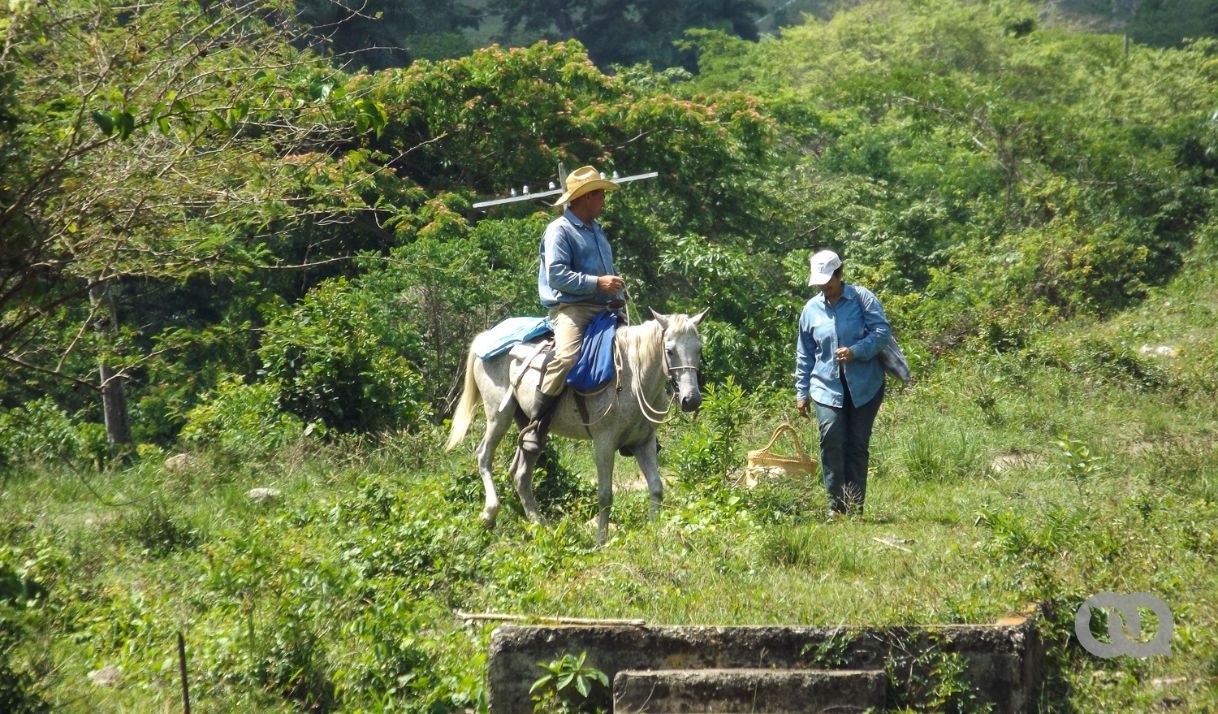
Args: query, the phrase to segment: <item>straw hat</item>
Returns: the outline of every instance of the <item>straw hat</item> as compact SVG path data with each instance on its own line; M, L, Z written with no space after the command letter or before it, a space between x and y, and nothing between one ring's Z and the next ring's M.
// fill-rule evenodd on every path
M568 203L589 192L600 189L609 190L615 190L619 187L617 183L604 179L600 173L592 166L584 166L570 173L566 179L564 192L553 205L558 206Z

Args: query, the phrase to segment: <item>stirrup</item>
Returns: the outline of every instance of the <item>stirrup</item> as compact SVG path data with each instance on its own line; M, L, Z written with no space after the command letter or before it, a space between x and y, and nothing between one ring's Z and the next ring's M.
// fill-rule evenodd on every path
M544 437L538 437L539 423L534 420L519 430L517 441L517 447L523 452L530 455L541 452L544 448Z

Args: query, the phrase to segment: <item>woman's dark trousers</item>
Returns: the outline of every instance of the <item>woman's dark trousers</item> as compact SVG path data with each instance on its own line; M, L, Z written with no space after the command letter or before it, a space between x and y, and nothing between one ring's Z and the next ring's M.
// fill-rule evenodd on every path
M834 407L813 402L819 426L820 444L820 462L831 511L841 513L854 509L861 513L865 499L869 456L869 444L874 422L882 400L884 390L882 386L875 396L865 404L857 407L853 404L847 388L843 407Z

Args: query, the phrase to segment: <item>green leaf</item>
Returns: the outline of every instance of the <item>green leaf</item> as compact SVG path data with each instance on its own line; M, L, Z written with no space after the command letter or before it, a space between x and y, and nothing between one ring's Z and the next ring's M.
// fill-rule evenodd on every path
M134 130L135 126L135 119L134 114L126 110L116 110L112 113L113 119L113 123L120 139L124 140L130 137Z
M546 674L535 682L529 690L531 694L539 689L543 689L549 686L553 679L553 674ZM310 428L313 426L311 423Z
M354 105L358 113L356 120L357 128L362 132L372 128L379 138L388 122L388 116L383 104L368 97L363 97L356 101Z
M93 110L90 115L98 125L104 135L109 136L114 132L114 122L109 114L98 110Z

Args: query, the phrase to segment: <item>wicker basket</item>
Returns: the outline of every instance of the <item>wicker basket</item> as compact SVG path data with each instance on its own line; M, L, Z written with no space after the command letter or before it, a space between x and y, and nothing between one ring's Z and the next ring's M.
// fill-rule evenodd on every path
M794 475L804 474L815 475L818 463L803 451L796 429L787 422L776 428L769 442L763 449L749 451L747 455L746 484L750 486L755 484L758 476L779 473ZM782 433L788 431L791 435L795 446L796 456L789 456L773 453L771 448Z

